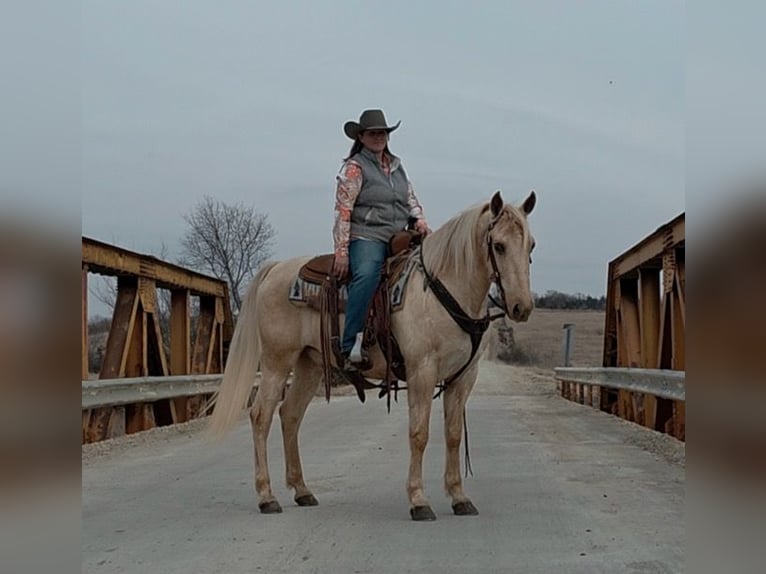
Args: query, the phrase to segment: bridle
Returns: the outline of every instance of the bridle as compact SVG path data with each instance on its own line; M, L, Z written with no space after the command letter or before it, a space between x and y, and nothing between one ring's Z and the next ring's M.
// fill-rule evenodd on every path
M497 218L489 223L487 234L487 242L488 256L492 269L492 281L497 287L501 298L501 302L497 301L490 292L488 296L494 305L503 310L503 313L493 315L489 315L489 310L487 311L490 321L498 319L506 315L511 318L510 312L508 308L505 292L495 256L494 242L492 238L491 232L499 218Z

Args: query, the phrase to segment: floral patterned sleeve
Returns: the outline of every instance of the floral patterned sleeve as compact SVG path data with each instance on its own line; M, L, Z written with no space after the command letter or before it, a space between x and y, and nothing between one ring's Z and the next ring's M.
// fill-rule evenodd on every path
M417 219L421 219L425 220L423 209L415 193L411 182L408 180L408 202L410 210L410 216Z
M336 257L348 257L348 248L350 240L351 215L356 199L360 192L363 181L361 167L355 161L347 161L341 169L336 179L337 183L335 207L335 221L333 230L334 250Z

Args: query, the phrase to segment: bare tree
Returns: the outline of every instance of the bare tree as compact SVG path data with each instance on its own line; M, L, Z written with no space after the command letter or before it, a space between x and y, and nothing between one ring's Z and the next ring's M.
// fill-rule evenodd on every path
M94 281L89 281L89 290L92 295L111 310L113 310L116 302L117 294L117 282L114 277L100 276L96 276Z
M184 218L189 226L181 241L183 252L183 264L211 274L228 283L237 314L241 307L243 291L246 285L254 276L258 269L272 254L273 240L275 233L266 215L243 203L233 205L205 196Z

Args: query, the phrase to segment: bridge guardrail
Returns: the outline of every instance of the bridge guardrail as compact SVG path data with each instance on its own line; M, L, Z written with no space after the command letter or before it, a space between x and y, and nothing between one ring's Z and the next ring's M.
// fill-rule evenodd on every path
M670 434L680 440L685 440L685 371L676 370L614 367L598 368L557 367L554 371L560 390L561 396L574 402L591 406L652 429Z
M153 402L159 400L186 397L217 392L223 377L222 373L209 375L193 375L142 377L117 379L105 379L82 382L82 410L89 409L118 406L136 403Z
M209 414L205 409L209 400L219 388L223 378L223 373L202 375L157 376L82 381L82 443L91 443L158 427L181 423ZM259 372L253 384L256 389L260 376Z
M555 378L561 381L570 383L592 385L653 395L664 399L685 401L685 371L679 371L659 369L629 368L587 368L557 367L555 371Z

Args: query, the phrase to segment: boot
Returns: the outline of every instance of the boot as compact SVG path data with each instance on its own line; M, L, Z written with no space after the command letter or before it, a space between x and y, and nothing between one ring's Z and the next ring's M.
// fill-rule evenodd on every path
M363 344L364 336L364 332L359 332L356 336L355 343L347 356L347 362L358 370L363 371L369 370L372 366L372 364L367 351Z

